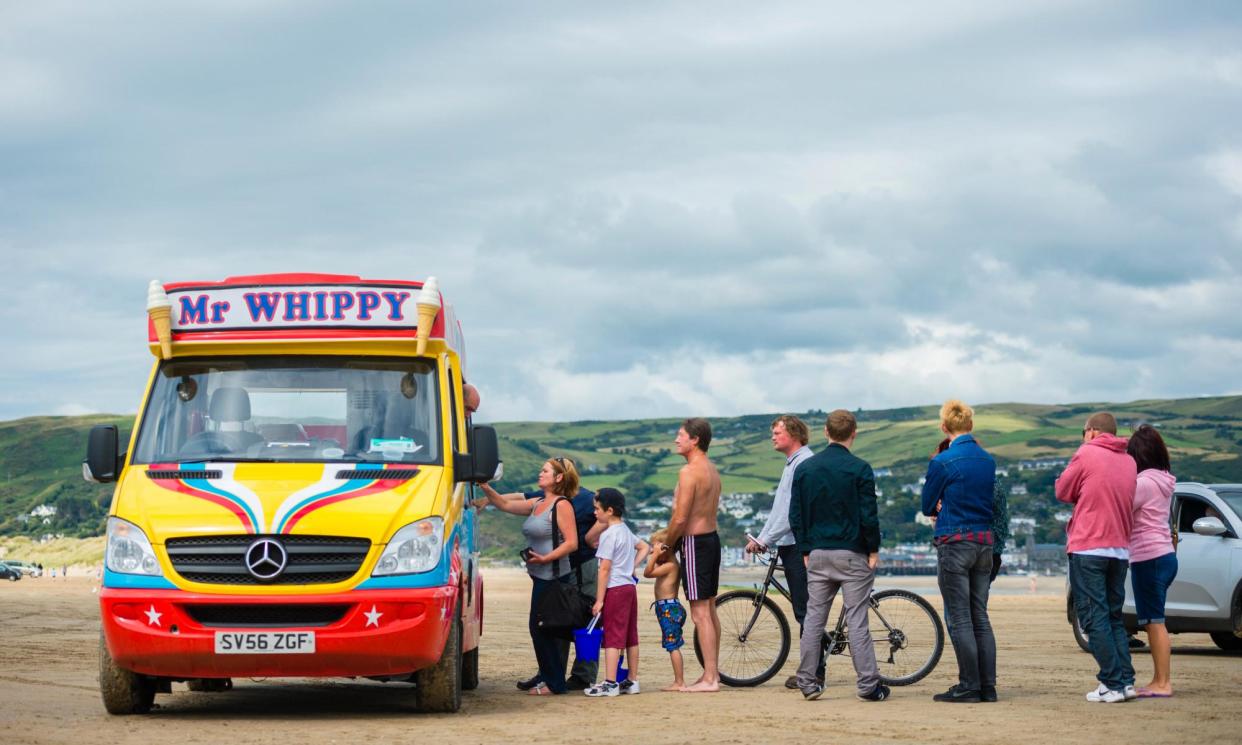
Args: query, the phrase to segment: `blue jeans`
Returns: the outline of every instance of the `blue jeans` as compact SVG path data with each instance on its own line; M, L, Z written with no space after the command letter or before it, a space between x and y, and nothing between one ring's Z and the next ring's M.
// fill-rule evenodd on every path
M535 609L539 598L552 582L569 582L572 575L567 574L555 580L547 580L531 577L533 582L528 624L534 650L539 669L539 677L552 693L560 694L566 692L566 670L568 658L568 645L564 645L559 638L548 634L537 627L535 616Z
M1135 672L1131 662L1127 633L1124 626L1122 614L1128 565L1126 560L1070 553L1069 559L1071 588L1077 617L1087 635L1092 654L1100 668L1096 679L1110 690L1119 691L1135 683Z
M994 688L996 684L996 643L987 610L993 554L992 546L967 540L937 545L938 562L937 574L944 607L945 620L958 664L959 689L979 691L984 687Z

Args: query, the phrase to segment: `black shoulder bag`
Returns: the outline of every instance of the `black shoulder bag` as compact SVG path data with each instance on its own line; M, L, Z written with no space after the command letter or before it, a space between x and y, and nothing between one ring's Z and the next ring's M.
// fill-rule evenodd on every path
M572 640L574 630L586 627L593 616L592 609L595 599L586 595L574 584L554 580L544 591L537 601L535 612L536 625L547 634L561 638ZM569 502L568 498L558 498L551 508L552 548L554 552L561 542L556 512L560 502ZM553 566L554 575L556 574L554 561Z

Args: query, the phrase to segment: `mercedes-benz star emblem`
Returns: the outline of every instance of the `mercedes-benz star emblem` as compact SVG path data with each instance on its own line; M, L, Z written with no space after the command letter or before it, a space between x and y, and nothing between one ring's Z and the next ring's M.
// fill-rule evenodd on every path
M274 579L281 574L286 567L288 558L286 550L280 542L269 538L260 538L252 543L247 550L245 556L245 561L248 571L256 578L262 581L268 581Z

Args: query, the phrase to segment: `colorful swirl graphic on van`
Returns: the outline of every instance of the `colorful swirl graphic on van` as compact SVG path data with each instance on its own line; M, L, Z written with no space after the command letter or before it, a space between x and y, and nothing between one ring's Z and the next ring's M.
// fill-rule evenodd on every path
M315 511L332 504L392 489L410 478L418 469L414 467L391 464L355 464L346 467L340 466L325 467L323 478L317 483L296 492L283 501L276 511L272 523L272 533L289 533L298 521ZM342 481L343 472L352 472L352 477Z
M235 478L236 463L151 464L149 471L177 471L177 478L152 478L153 483L167 490L201 499L224 508L237 517L246 533L259 534L266 525L270 534L289 533L297 523L308 515L329 505L393 489L412 478L419 468L394 464L335 464L324 466L320 479L286 497L277 508L268 526L262 500L255 492ZM196 477L193 472L218 472Z
M264 513L262 501L254 492L234 479L234 471L237 464L225 463L214 464L208 469L208 464L199 462L180 464L152 464L150 471L177 471L183 474L181 478L153 480L155 484L168 490L202 499L225 508L237 516L246 532L252 534L257 534L264 523ZM220 478L209 479L184 475L194 472L204 472L209 470L221 472Z

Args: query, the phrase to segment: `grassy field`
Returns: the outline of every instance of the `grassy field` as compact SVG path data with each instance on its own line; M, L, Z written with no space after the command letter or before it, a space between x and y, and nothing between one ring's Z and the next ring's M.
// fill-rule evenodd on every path
M1002 466L1014 466L1022 459L1071 456L1080 443L1082 422L1090 412L1105 409L1116 412L1125 436L1136 422L1156 423L1172 450L1175 474L1182 480L1242 482L1242 395L1205 398L1063 405L1004 403L976 407L976 434ZM79 474L88 429L95 424L117 424L125 434L132 422L127 417L93 416L85 417L36 417L0 423L0 536L98 535L113 491L110 486L86 484ZM650 506L671 493L683 460L673 452L672 442L681 419L665 418L623 421L513 422L496 424L506 474L498 486L502 491L531 490L543 461L551 457L570 457L579 464L587 488L620 487L637 506ZM857 411L861 429L854 451L878 469L892 469L892 475L878 480L885 493L886 536L897 539L919 534L906 525L913 522L914 498L899 488L921 477L929 453L940 439L936 405L887 410ZM720 470L725 492L769 493L779 478L784 460L770 448L769 425L775 413L711 419L715 437L709 454ZM1061 509L1050 496L1055 472L1015 474L1031 491L1011 504L1011 512L1036 517L1045 526L1040 536L1055 540L1060 527L1051 517ZM519 538L519 520L490 520L484 529L484 542L504 558ZM823 448L823 411L799 414L812 427L812 448ZM31 508L43 504L55 506L58 514L46 521L28 518Z

